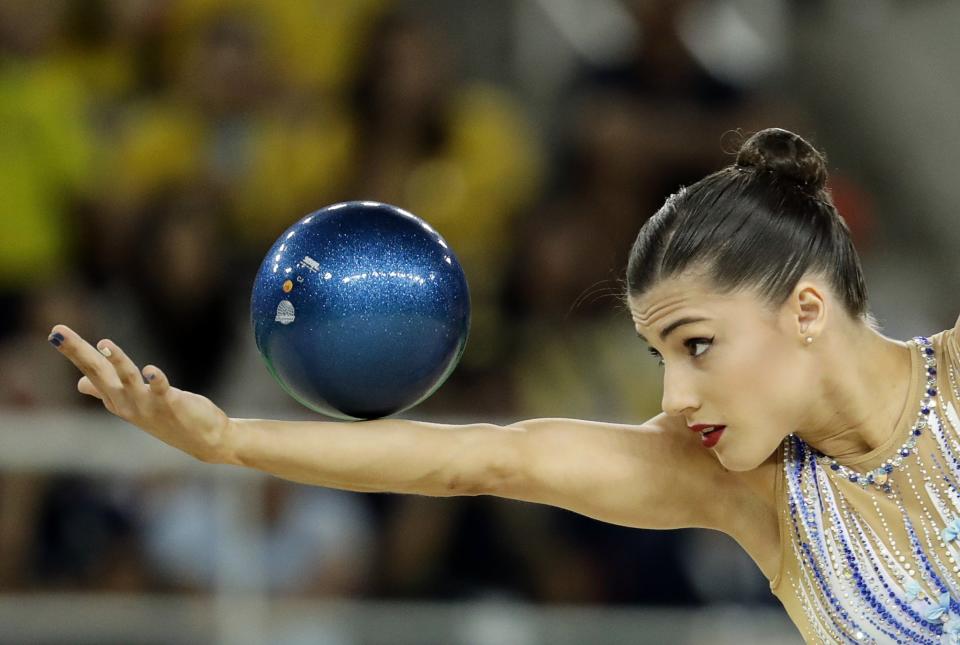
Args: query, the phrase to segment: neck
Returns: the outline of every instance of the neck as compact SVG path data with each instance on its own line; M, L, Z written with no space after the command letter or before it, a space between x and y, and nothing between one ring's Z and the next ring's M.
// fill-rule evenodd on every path
M817 361L822 366L819 381L813 393L819 403L814 405L802 428L795 433L809 445L840 461L854 459L884 444L904 429L896 427L904 407L916 403L907 400L911 376L911 351L916 351L905 343L887 338L869 328L857 325L833 335L824 334L819 340Z

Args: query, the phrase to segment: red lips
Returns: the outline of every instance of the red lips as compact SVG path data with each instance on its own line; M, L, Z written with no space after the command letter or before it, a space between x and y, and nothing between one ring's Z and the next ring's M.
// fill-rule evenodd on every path
M712 448L718 443L726 426L721 425L697 424L688 427L691 431L700 432L702 445L707 448Z

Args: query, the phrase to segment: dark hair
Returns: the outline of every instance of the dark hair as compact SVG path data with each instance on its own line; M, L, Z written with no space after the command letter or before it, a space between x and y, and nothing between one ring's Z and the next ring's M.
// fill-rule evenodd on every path
M752 288L771 309L781 306L804 274L811 272L823 275L852 318L860 317L871 327L877 326L867 309L867 294L861 266L846 223L837 211L826 187L827 172L825 157L803 138L784 129L768 128L753 135L742 144L735 163L670 196L656 214L643 225L633 245L627 267L627 296L639 296L663 279L691 271L702 273L720 293L728 293L743 288Z

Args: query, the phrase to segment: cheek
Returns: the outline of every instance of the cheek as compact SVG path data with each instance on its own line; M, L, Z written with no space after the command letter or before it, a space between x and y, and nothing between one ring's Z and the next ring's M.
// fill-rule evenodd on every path
M724 376L724 389L728 395L732 394L738 399L748 401L755 398L758 393L766 388L766 381L769 377L769 362L764 355L764 349L762 345L752 343L747 346L732 348L722 356L722 369Z
M804 380L800 367L797 363L797 354L777 338L761 338L740 351L732 352L728 359L725 372L729 375L724 388L739 402L740 414L760 415L770 420L790 418L795 413L800 391L803 387Z
M800 354L792 348L786 347L781 343L768 351L757 368L760 375L758 394L760 405L771 424L778 432L791 430L795 421L805 413L806 401L810 381L805 373Z

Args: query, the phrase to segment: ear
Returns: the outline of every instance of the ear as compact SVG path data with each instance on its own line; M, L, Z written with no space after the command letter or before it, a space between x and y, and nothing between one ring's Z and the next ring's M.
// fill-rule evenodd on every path
M826 296L825 290L815 282L802 280L796 286L786 304L789 311L791 327L796 328L796 333L802 337L811 336L815 337L821 333L825 327L827 316Z

